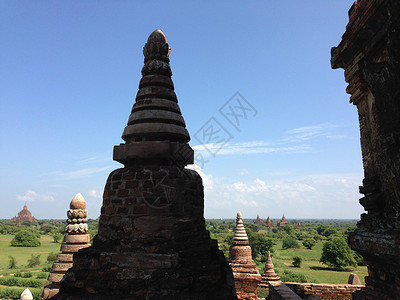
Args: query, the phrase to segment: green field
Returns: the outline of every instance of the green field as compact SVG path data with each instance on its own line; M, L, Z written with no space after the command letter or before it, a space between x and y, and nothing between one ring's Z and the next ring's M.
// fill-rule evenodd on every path
M336 271L319 262L321 256L323 243L321 240L310 250L304 248L298 249L291 249L283 250L281 240L274 247L275 251L272 257L273 264L274 264L276 273L282 273L286 270L292 271L292 273L305 275L307 282L320 283L343 284L347 283L350 273L356 273L364 285L365 283L364 277L368 275L367 268L366 266L350 267L343 271ZM293 257L300 256L303 260L300 268L294 267L292 265ZM264 272L264 264L259 263L258 266L260 272Z
M13 239L13 235L0 235L0 269L2 273L9 272L8 268L9 260L9 256L14 256L17 262L18 269L22 269L27 268L27 263L32 254L36 255L40 255L41 264L33 269L41 269L45 266L48 265L46 259L50 252L58 253L60 250L60 243L54 243L52 237L47 235L41 235L41 247L11 247L9 242Z
M14 278L22 282L36 281L43 285L44 285L48 282L43 277L47 278L48 273L41 272L44 267L51 267L51 263L47 262L47 257L50 252L58 253L60 249L60 243L54 243L52 237L47 235L42 235L40 240L41 242L41 247L12 247L9 245L14 235L0 235L0 279ZM0 299L19 299L19 296L26 287L0 285ZM32 254L36 255L40 255L40 264L33 267L28 267L27 264ZM29 287L35 299L39 299L40 291L40 287ZM12 256L16 259L17 267L9 270L9 264L10 256ZM28 278L21 278L13 276L14 274L19 273L25 274L31 271L32 277Z

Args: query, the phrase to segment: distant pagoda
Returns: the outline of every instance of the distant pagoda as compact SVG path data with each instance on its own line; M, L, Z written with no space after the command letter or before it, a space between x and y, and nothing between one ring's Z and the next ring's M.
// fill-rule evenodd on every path
M282 219L277 224L278 227L284 226L285 225L290 223L286 220L286 219L284 215L283 215Z
M259 216L258 214L257 217L253 222L255 224L260 224L264 222Z
M274 226L269 216L268 217L266 221L266 225L265 223L266 227L270 228L274 228Z
M31 212L27 209L27 204L25 201L25 204L23 208L24 209L20 211L17 216L16 216L9 220L14 221L15 221L19 223L26 221L34 222L38 220L36 218L32 216Z

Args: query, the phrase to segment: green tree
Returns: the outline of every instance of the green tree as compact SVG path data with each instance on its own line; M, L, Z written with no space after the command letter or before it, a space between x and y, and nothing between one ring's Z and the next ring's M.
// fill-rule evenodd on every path
M17 267L17 262L15 258L16 257L10 256L9 257L9 269L12 269Z
M36 255L35 254L31 254L31 258L28 261L28 267L32 267L40 264L40 256L41 256L40 254Z
M288 237L282 240L282 248L284 249L295 248L299 248L299 245L296 240L290 237Z
M349 247L344 238L336 236L332 236L323 244L323 248L322 253L320 260L323 263L337 270L343 270L347 266L356 266L356 262L353 255L353 251Z
M310 250L314 247L316 243L315 239L311 238L308 238L304 240L303 243L304 247L305 247Z
M318 234L323 235L323 233L327 228L327 226L321 224L321 225L318 226L316 230L317 230Z
M259 254L262 258L268 251L272 252L272 248L275 244L273 240L274 239L269 238L264 234L259 233L255 233L250 230L247 230L248 240L249 238L249 244L251 248L252 252L252 256L255 260Z
M328 237L332 235L337 233L337 230L336 229L332 227L328 227L322 234L323 235L326 237Z
M58 243L61 239L62 241L63 235L57 232L53 232L55 233L52 233L53 241L56 243Z
M285 224L283 228L288 235L292 234L294 230L293 226L289 224Z
M22 230L17 233L16 233L14 237L11 241L11 246L16 247L39 247L41 244L39 238L40 238L40 234L36 232L29 230Z
M294 256L296 257L293 257L293 259L292 263L294 267L296 267L300 268L302 262L302 258L298 256Z

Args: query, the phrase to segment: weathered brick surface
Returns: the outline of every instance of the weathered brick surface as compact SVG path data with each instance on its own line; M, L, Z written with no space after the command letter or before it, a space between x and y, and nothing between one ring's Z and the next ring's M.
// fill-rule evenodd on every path
M345 69L345 79L348 83L347 92L351 94L350 101L357 106L359 118L361 145L364 170L364 179L359 191L365 196L359 200L367 212L362 214L356 230L349 240L352 248L362 254L369 271L366 281L366 288L354 295L355 299L400 299L400 179L400 102L400 0L361 0L354 3L349 12L349 23L339 45L332 49L332 67Z
M215 240L210 239L203 216L203 189L200 176L192 170L180 170L174 166L163 166L158 170L151 170L143 165L140 170L128 168L119 169L112 172L107 181L99 227L99 232L95 239L92 247L80 251L74 255L74 268L63 280L61 292L71 299L142 299L234 299L232 273ZM108 193L112 191L117 191L120 186L126 190L126 196L121 196L117 193ZM127 182L136 182L136 188L125 188ZM161 172L164 176L153 180L153 174ZM149 179L152 183L152 188L144 188L145 184ZM179 188L167 193L173 186L179 186ZM144 207L138 212L134 207ZM67 299L61 297L56 299Z
M303 299L294 292L284 283L279 280L280 281L273 282L269 282L269 293L268 300L299 300Z
M285 282L286 286L288 287L303 299L307 299L311 295L315 295L320 297L323 299L335 300L339 300L352 299L352 294L364 287L363 285L339 284L325 284L307 283L303 283Z

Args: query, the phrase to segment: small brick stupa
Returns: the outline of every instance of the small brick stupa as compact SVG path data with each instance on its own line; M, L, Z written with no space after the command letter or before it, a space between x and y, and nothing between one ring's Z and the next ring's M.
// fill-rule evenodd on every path
M289 224L289 223L286 219L284 215L283 215L282 219L277 224L278 227L281 227L287 224Z
M28 221L33 222L38 220L36 218L32 216L31 212L27 209L27 204L26 201L22 211L21 209L21 211L16 216L9 220L14 221L15 221L19 223L26 221Z
M232 269L235 282L235 286L238 298L238 299L253 300L258 300L257 293L257 287L261 279L261 276L252 257L251 250L246 232L244 227L241 213L239 211L237 215L235 232L229 252L230 265Z
M276 282L280 281L280 277L275 273L274 269L274 265L273 265L270 253L270 251L268 251L268 255L263 274L261 274L262 278L260 283L259 286L265 288L269 288L268 283L271 282Z
M274 228L274 226L269 216L268 217L266 221L266 225L265 223L266 227L270 228Z
M139 89L132 111L122 137L125 143L114 148L114 160L123 163L124 167L113 171L108 177L104 192L98 234L94 237L93 245L74 254L74 265L62 279L60 291L54 298L59 299L189 299L206 300L237 299L234 287L232 272L216 241L211 239L203 218L204 198L202 179L197 172L183 168L188 164L193 163L194 152L188 144L190 138L180 111L171 78L172 73L169 62L170 49L165 36L160 30L156 30L149 37L143 51L145 57Z
M258 214L257 217L253 222L255 224L260 224L264 222L259 216Z
M41 295L44 299L48 299L58 293L60 286L60 281L67 272L67 270L73 266L73 253L75 253L79 250L90 246L90 235L88 234L87 215L86 202L82 195L79 193L70 201L70 208L67 212L67 225L65 229L66 233L64 237L64 242L61 246L61 253L57 255L57 256L47 280L53 283L42 288Z

